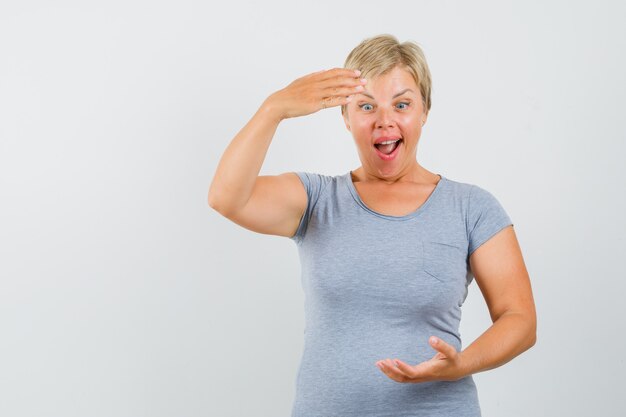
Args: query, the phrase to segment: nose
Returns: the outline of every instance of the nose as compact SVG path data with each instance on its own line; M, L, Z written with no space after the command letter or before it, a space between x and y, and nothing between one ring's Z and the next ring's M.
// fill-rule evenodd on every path
M391 127L395 126L395 122L393 118L393 114L392 110L386 109L381 107L376 121L376 128L382 128Z

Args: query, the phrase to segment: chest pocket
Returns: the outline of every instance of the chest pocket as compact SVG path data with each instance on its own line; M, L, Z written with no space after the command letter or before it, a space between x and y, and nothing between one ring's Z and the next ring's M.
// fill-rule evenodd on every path
M448 243L429 241L423 241L423 269L427 274L444 283L452 283L460 279L464 279L467 271L466 262L466 252L460 247Z

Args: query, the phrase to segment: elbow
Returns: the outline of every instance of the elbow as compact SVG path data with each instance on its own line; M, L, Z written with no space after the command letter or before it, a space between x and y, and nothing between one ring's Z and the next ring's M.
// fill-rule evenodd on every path
M235 206L236 201L233 201L233 194L230 192L224 190L213 184L211 184L208 194L208 202L209 206L216 211L226 217L226 213L231 212Z
M532 342L531 347L535 345L537 340L537 316L536 311L534 306L533 304L532 315L531 313L532 321L532 332L531 330L532 338Z
M222 202L214 197L210 195L209 196L208 201L209 207L210 207L217 212L225 216L225 210Z
M524 338L526 349L529 349L535 345L537 340L537 317L535 308L534 304L526 310L523 310L518 313L523 324L521 328L523 329Z
M208 196L208 203L210 207L219 212L220 212L222 206L224 205L223 200L224 200L222 191L221 193L218 186L214 181L209 185Z
M537 339L537 326L536 317L533 313L532 318L530 322L530 329L528 333L528 348L529 348L533 347L536 343Z
M214 210L223 216L229 218L229 214L233 212L232 205L227 204L226 200L220 199L210 194L209 193L208 202L209 206Z
M211 182L208 192L208 203L211 208L221 213L224 206L224 202L223 193L220 193L215 184Z
M208 199L208 203L209 207L213 208L214 210L219 211L218 208L218 201L214 195L210 193L209 192Z
M533 310L532 312L509 312L502 315L512 315L516 317L518 330L520 348L522 351L526 351L535 345L537 340L537 324L536 315Z

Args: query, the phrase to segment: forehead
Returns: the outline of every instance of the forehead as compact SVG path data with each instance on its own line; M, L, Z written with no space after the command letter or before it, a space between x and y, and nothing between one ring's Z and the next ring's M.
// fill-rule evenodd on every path
M388 72L382 75L376 76L369 79L367 84L377 84L398 83L402 83L411 84L406 87L412 87L416 86L414 78L408 70L399 67L395 67L395 68Z
M413 90L413 92L410 91L406 94L417 94L418 88L412 75L407 70L397 67L385 74L371 78L368 78L365 86L364 95L379 95L383 96L388 95L394 95L404 90L409 89Z

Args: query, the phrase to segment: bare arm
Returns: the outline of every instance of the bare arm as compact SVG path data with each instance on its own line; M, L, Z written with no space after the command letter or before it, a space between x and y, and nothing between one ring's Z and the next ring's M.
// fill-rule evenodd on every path
M500 231L475 251L470 258L471 268L488 306L493 323L484 333L461 352L464 375L469 375L498 367L508 362L534 345L536 340L537 319L530 281L513 227L509 226Z
M208 199L209 205L224 216L247 229L267 234L290 236L294 234L307 203L307 196L303 185L295 173L288 173L272 176L258 176L269 147L279 123L284 119L306 115L325 108L347 104L355 93L364 89L356 71L340 68L330 70L316 72L297 79L286 87L270 95L263 103L251 119L238 133L227 147L219 163L210 187Z
M253 191L255 183L276 130L282 117L267 99L257 111L251 119L238 133L225 150L219 163L209 190L209 205L221 213L226 214L241 208L245 206Z

